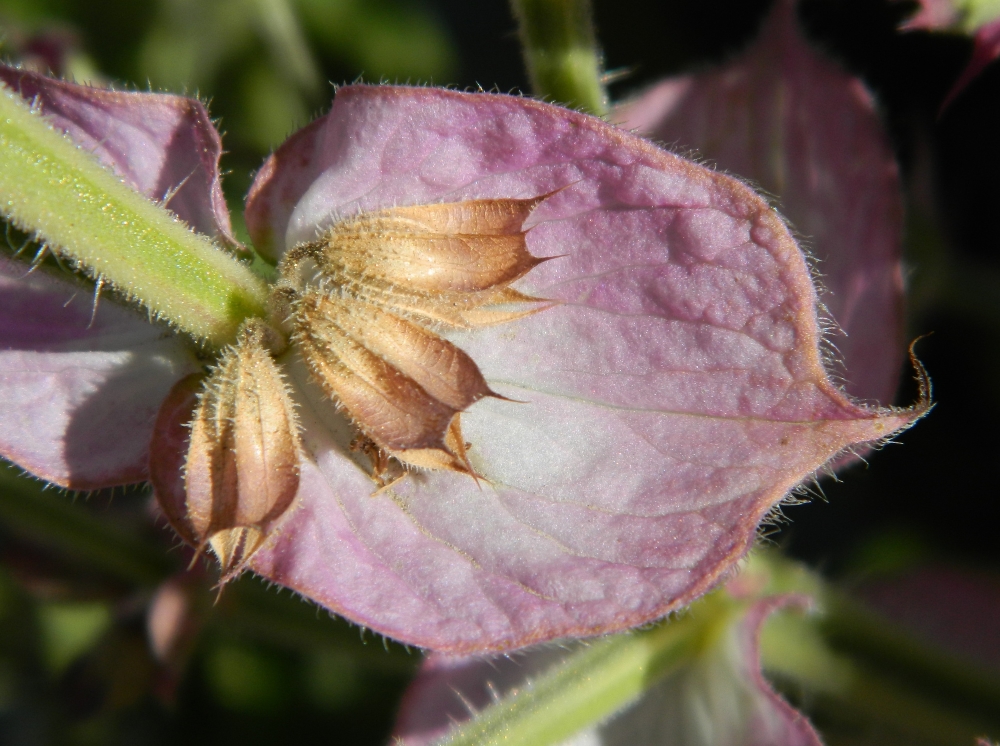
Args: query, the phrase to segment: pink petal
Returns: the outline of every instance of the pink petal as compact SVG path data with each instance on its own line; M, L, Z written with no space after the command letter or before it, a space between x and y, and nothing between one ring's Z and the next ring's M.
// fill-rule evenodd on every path
M621 744L651 744L689 746L724 744L732 746L821 746L821 741L807 719L775 693L761 675L758 648L761 625L774 610L802 600L785 596L756 601L713 649L703 652L698 660L681 668L645 692L641 699L603 724L592 726L565 743L593 746L611 746ZM393 734L405 746L425 746L443 737L453 725L470 719L472 714L490 705L496 696L503 696L522 686L568 655L564 648L540 648L521 655L486 658L452 658L432 654L404 696Z
M69 83L27 71L0 65L0 80L36 106L54 126L65 133L80 147L91 152L107 167L119 174L126 183L152 200L164 204L197 231L217 238L234 247L240 246L232 233L230 218L222 191L219 167L221 140L204 107L198 100L174 95L114 91Z
M162 327L104 297L93 314L93 288L45 274L42 269L28 274L29 265L0 256L0 454L34 474L59 485L84 490L143 481L147 475L148 445L159 404L176 380L200 367L184 344Z
M518 283L523 291L561 303L525 320L451 337L477 361L492 389L521 403L491 399L475 403L461 420L473 464L488 480L480 486L464 475L438 472L415 474L373 500L374 485L348 449L351 432L296 359L285 361L300 395L303 442L316 460L303 466L298 508L252 563L255 570L362 624L409 643L451 652L509 649L556 637L604 633L644 623L686 604L712 586L747 550L761 518L793 488L846 446L881 438L913 421L922 411L880 411L855 405L830 383L821 364L814 295L805 261L779 218L764 201L739 182L685 161L599 120L516 97L413 88L354 86L340 89L331 112L311 131L296 158L284 162L292 175L316 177L291 210L270 212L269 230L288 246L310 238L340 216L386 206L479 198L536 196L558 190L529 218L528 248L536 256L556 256ZM273 169L263 172L255 194L291 176Z
M901 26L902 30L940 30L950 28L957 24L960 19L960 12L954 0L917 0L918 11Z
M903 352L901 249L902 208L896 163L870 97L861 82L810 48L802 36L795 15L795 2L780 0L765 25L757 42L734 62L702 74L669 79L620 109L615 118L625 126L682 148L695 148L723 170L748 178L780 198L780 206L815 257L825 291L820 298L843 331L829 337L845 367L839 373L849 394L865 399L890 403L896 390Z
M941 105L940 110L944 111L967 86L984 71L986 67L1000 56L1000 17L979 28L974 35L974 42L972 55L967 65L948 93Z
M284 251L284 232L291 212L325 165L312 161L317 147L317 138L322 136L326 121L324 116L291 135L266 161L256 176L247 197L245 220L256 250L263 256L277 260Z

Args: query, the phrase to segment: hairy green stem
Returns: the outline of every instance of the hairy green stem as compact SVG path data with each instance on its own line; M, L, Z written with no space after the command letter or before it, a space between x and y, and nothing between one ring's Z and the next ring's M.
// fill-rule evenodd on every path
M477 746L515 743L542 746L561 742L584 728L609 718L666 676L688 664L724 630L734 605L718 592L701 600L683 615L647 630L608 637L584 645L556 666L449 733L439 746Z
M590 0L512 0L513 9L518 21L525 60L534 93L545 98L601 117L607 112L608 100L602 81L602 58L598 48L591 18Z
M0 85L0 211L19 228L30 233L95 280L102 280L172 325L213 346L231 342L243 318L265 315L267 285L254 273L160 207L138 194L36 114L19 96Z

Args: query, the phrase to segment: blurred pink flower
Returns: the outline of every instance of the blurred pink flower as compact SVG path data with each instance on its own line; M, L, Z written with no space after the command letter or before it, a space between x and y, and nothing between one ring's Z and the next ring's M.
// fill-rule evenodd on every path
M677 667L625 708L605 721L589 726L561 743L565 746L630 746L634 744L657 744L661 746L821 746L821 740L807 719L782 699L760 675L759 631L770 614L787 605L803 606L806 600L796 596L774 596L745 601L743 609L693 659ZM454 728L503 697L531 688L532 682L570 657L577 647L541 646L520 654L489 657L467 657L429 656L404 695L392 736L400 746L426 746L436 742Z
M972 53L965 67L946 95L940 107L942 113L951 105L961 92L983 72L990 63L1000 57L1000 10L994 4L962 2L958 0L918 0L918 11L905 22L901 28L908 31L937 31L967 33L973 37Z
M761 520L797 486L846 449L887 438L926 411L882 409L853 401L829 379L823 362L817 300L808 263L776 211L744 184L676 156L593 117L518 97L409 87L351 86L339 90L330 113L292 136L262 167L248 197L246 221L258 250L274 259L343 218L392 206L553 194L536 208L525 225L530 254L553 258L516 283L518 290L556 302L550 309L505 325L444 335L473 358L492 389L514 401L483 398L461 415L480 483L453 472L418 472L377 496L362 457L348 448L354 430L312 379L293 347L278 360L292 384L304 449L296 501L249 567L360 624L405 642L447 652L507 650L551 638L612 632L650 621L686 604L716 584L749 549ZM199 364L190 347L142 315L104 300L91 326L89 290L5 258L0 265L0 413L0 452L34 473L65 486L85 488L145 479L148 461L159 500L172 515L183 500L182 465ZM178 97L107 92L5 70L7 84L34 98L43 114L151 199L160 200L198 229L232 241L218 189L218 139L199 104ZM895 322L870 312L859 328L890 326L892 343L870 346L855 375L899 358ZM830 268L865 280L867 245L847 245Z

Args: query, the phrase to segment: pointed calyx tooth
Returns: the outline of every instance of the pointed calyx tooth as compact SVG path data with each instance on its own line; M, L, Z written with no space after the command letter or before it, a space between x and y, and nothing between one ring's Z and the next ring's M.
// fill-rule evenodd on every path
M478 294L502 288L522 277L545 259L532 256L527 249L522 224L542 198L523 200L484 200L394 208L372 213L363 213L335 224L320 240L308 245L322 274L347 286L376 290L398 289L415 294Z
M442 327L469 329L513 321L552 306L549 302L523 294L509 286L546 260L528 253L523 222L547 195L530 199L496 199L401 207L360 214L335 224L320 240L290 249L281 266L280 303L292 308L293 340L322 388L349 416L368 442L408 466L451 470L476 476L468 460L459 420L460 413L483 397L493 396L477 365L466 353L434 331Z
M533 209L548 195L536 198L483 200L393 208L372 213L363 213L335 224L320 240L295 247L284 258L281 271L286 282L302 290L308 283L310 270L343 292L413 318L427 325L469 329L512 321L551 306L547 301L522 294L509 286L546 260L529 254L522 225Z
M416 466L472 472L461 450L450 447L447 433L457 425L458 414L479 399L493 395L473 360L459 348L424 327L359 299L346 299L310 290L299 301L296 317L298 349L328 396L341 404L364 435L402 461ZM433 459L423 451L441 452Z
M205 385L193 420L185 473L187 519L194 530L201 550L210 545L220 559L224 580L239 572L292 505L299 485L300 442L295 412L279 368L265 347L266 328L260 320L250 320L244 325L236 345L227 350Z

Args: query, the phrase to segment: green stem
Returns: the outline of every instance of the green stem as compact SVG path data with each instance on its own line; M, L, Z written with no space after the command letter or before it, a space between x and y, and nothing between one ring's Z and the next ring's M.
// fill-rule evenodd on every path
M922 692L903 677L900 671L884 665L870 666L855 657L833 649L823 633L822 613L811 617L787 614L776 615L767 624L762 635L761 650L763 668L785 691L801 697L811 713L822 716L831 726L839 725L871 732L893 733L908 742L946 745L972 742L973 736L995 730L998 724L996 719L958 706L940 693Z
M243 318L265 315L267 287L255 274L161 208L140 195L37 115L20 97L0 85L0 202L4 215L18 227L33 234L94 279L101 279L172 325L211 345L224 345L233 339Z
M681 616L647 630L608 637L586 644L555 667L482 712L474 719L451 731L439 746L475 746L516 743L537 746L559 743L586 727L610 717L666 676L693 660L724 628L733 606L726 597L716 592L701 600Z
M596 42L589 0L512 0L514 12L519 22L520 34L529 76L535 95L602 117L607 111L607 95L601 79L602 58Z
M323 94L323 78L309 50L310 49L294 11L288 0L254 0L260 23L260 32L270 47L274 58L285 71L287 76L297 84L302 92L315 99Z
M839 593L831 591L825 594L825 612L819 624L819 630L833 650L847 655L869 668L891 673L897 679L906 683L908 689L930 696L944 705L968 712L970 717L991 719L995 729L1000 725L1000 679L1000 675L986 668L979 668L969 662L960 660L942 650L938 650L896 628L885 619Z

